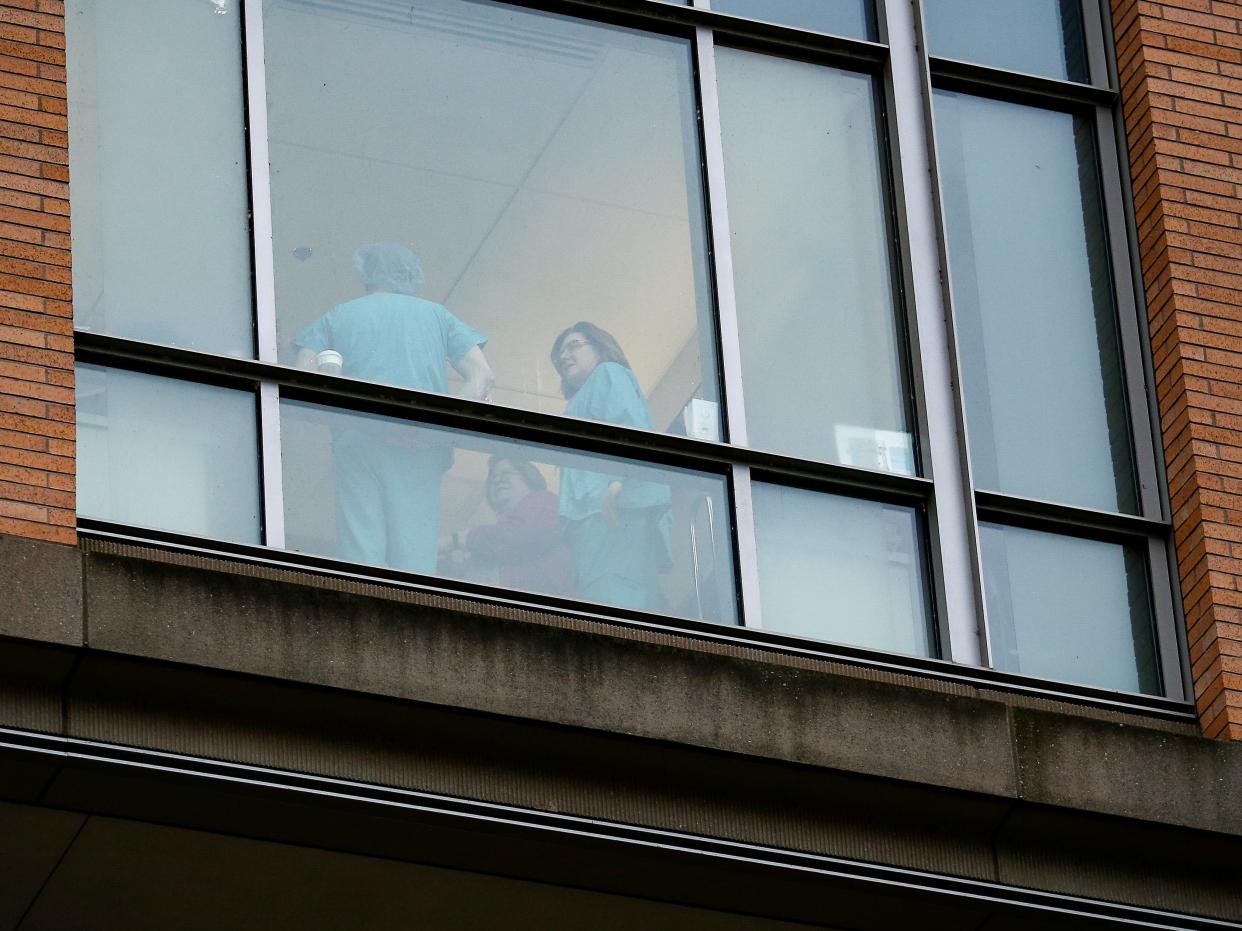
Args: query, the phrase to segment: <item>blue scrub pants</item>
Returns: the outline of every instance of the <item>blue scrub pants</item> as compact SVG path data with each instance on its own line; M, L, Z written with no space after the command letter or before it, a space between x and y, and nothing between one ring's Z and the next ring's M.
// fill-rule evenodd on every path
M434 574L437 566L440 516L440 485L451 451L446 449L414 449L390 445L365 434L349 431L338 436L334 444L337 535L341 558L354 562L381 565L424 574Z
M651 508L622 510L617 526L612 526L599 514L566 523L566 536L572 553L575 582L578 596L585 600L622 607L651 611L660 610L663 600L658 580L659 568L655 546L658 541Z

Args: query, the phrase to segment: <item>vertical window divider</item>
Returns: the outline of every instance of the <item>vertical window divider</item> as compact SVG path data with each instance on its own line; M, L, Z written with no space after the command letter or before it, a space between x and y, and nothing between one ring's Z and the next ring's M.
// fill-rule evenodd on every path
M718 345L720 349L726 431L730 443L743 446L748 443L742 380L741 358L725 180L720 110L716 74L714 37L710 28L698 27L695 31L695 57L707 191L709 234L711 240L716 299ZM740 613L745 627L762 627L758 585L757 551L749 466L733 466L731 470L734 534L742 604ZM708 0L694 0L696 8L709 9Z
M742 604L741 616L744 627L763 628L759 584L758 558L754 516L751 474L749 466L733 465L731 471L732 496L734 504L734 520L737 531L737 555L736 562L739 579Z
M1105 4L1097 0L1083 0L1080 14L1083 18L1084 35L1088 72L1088 82L1097 86L1116 87L1105 48L1105 30L1104 17L1106 13Z
M275 305L273 235L269 166L262 0L244 0L243 31L245 46L247 124L249 149L254 288L258 360L271 363L279 362ZM285 547L283 487L280 428L280 394L277 382L263 379L258 389L260 460L264 538L266 545L277 548Z
M924 472L935 481L928 516L935 595L946 659L969 665L990 665L991 652L983 592L979 536L954 326L945 234L935 166L935 146L930 74L924 42L920 1L880 0L882 36L890 48L886 91L900 239L905 244L906 308Z

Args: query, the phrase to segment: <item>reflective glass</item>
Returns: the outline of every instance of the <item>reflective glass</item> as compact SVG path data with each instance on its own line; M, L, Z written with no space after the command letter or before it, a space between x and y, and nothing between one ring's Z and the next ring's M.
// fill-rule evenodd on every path
M756 483L753 488L760 594L764 628L830 641L915 655L931 655L936 651L932 632L919 522L914 509L778 486Z
M611 361L626 361L641 387L644 410L621 424L719 439L720 431L690 46L689 42L488 2L429 0L397 8L375 3L274 0L264 4L278 322L282 360L292 364L340 366L342 375L426 390L488 397L501 404L561 414L577 373L563 375L552 353L557 336L583 322L593 349Z
M809 30L862 39L875 39L874 14L872 0L711 0L712 9L719 11Z
M66 6L70 138L74 314L80 328L233 356L253 356L253 338L247 161L244 132L240 15L238 0L71 0Z
M281 405L287 541L290 548L348 560L622 607L732 623L735 619L730 521L724 479L674 468L647 466L614 457L577 453L538 444L491 438L389 418L287 401Z
M935 93L935 112L955 311L975 484L979 488L1109 510L1135 511L1136 493L1126 397L1092 125L1086 117L946 92Z
M995 667L1041 677L1136 692L1158 694L1161 690L1145 556L1140 550L1117 544L985 523L980 525L986 601Z
M930 54L1016 71L1081 82L1089 81L1083 26L1081 0L925 0L923 7Z
M722 47L716 54L748 433L751 445L788 454L910 474L916 470L899 345L873 83L869 76Z
M260 542L260 506L255 399L254 393L80 363L77 368L78 512L83 516L231 541Z

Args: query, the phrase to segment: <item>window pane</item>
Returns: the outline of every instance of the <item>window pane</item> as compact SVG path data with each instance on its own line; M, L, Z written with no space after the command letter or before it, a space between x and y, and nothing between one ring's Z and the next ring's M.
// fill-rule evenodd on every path
M980 524L987 607L993 650L993 663L997 668L1039 676L1135 692L1156 693L1161 692L1145 558L1139 550L1115 544L991 524Z
M980 488L1110 510L1135 511L1136 495L1125 389L1092 129L1088 118L945 92L936 92L936 118L954 297L975 483Z
M344 375L439 392L478 394L478 379L463 384L455 369L485 359L497 378L491 397L498 403L553 413L565 411L560 374L549 357L557 335L581 321L594 325L588 347L607 361L627 359L641 386L646 410L618 423L719 438L719 420L690 43L487 2L428 0L391 16L375 4L275 0L265 6L278 315L283 360L310 365L321 350L340 352Z
M711 6L714 10L805 29L864 39L875 39L874 16L871 0L712 0Z
M934 649L918 517L911 508L756 483L753 491L763 623L765 628L825 640L915 655L933 655Z
M962 60L1016 71L1081 82L1089 81L1080 0L988 0L982 3L977 0L925 0L924 13L931 55Z
M73 226L73 277L75 325L81 328L234 356L253 356L251 276L239 3L214 4L193 0L70 0L66 10Z
M578 454L538 444L490 438L388 418L287 401L281 405L287 540L291 548L362 563L451 577L616 606L732 623L735 619L730 524L724 478L672 468L657 468L607 456Z
M869 77L835 69L721 48L717 63L749 443L788 454L911 474L915 469L899 349L873 86Z
M240 542L257 543L261 539L255 401L253 393L79 363L77 368L78 456L78 511L83 516Z

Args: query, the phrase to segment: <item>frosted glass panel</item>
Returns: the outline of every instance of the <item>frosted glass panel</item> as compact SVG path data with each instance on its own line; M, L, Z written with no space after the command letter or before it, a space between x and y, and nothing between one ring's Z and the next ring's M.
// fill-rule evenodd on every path
M1135 692L1156 693L1161 692L1144 552L1121 545L1018 528L981 524L985 590L995 667L1042 677Z
M1106 234L1103 222L1094 136L1090 120L1074 115L946 92L936 92L935 109L954 298L975 484L979 488L1109 510L1136 510L1133 458Z
M201 0L71 0L66 5L70 146L72 165L74 323L80 328L233 356L253 355L251 276L239 1L212 3Z
M711 5L713 10L755 18L759 20L821 32L863 39L874 39L874 15L871 0L712 0Z
M736 622L730 520L723 477L598 455L587 455L540 444L492 438L395 419L288 401L281 405L287 541L290 548L352 561L626 608L731 623Z
M1081 3L1075 0L924 0L923 9L931 54L1017 71L1082 82L1088 81Z
M83 516L225 540L259 543L260 535L255 399L254 393L80 363L77 369L78 512Z
M916 471L913 444L909 429L890 266L891 239L886 224L873 83L864 75L721 47L717 61L749 444L788 454L907 474Z
M919 522L913 509L771 485L755 484L753 488L761 600L764 628L812 638L909 654L930 655L934 654Z
M721 434L690 42L487 2L431 0L406 5L399 16L383 4L274 0L264 5L274 221L277 309L282 361L310 367L324 351L341 353L341 375L430 391L490 398L495 403L560 414L571 392L552 352L557 336L579 323L593 325L592 345L634 372L651 422L631 425L719 440ZM472 375L484 364L496 384Z

